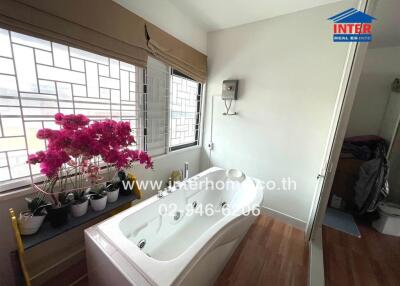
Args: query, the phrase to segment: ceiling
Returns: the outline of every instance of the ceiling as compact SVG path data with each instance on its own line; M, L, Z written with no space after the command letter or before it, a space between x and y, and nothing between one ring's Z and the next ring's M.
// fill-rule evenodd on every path
M373 24L372 33L373 38L369 46L371 48L385 47L396 46L400 46L400 0L379 0L377 3L376 9L373 16L377 19Z
M208 32L233 27L261 20L274 17L299 11L327 4L341 1L338 0L256 0L169 0L169 2L176 6L180 11L194 20L199 25Z

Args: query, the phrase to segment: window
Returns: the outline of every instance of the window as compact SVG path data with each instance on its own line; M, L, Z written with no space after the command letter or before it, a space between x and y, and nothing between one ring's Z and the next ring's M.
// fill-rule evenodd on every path
M181 73L170 68L162 62L150 57L147 63L146 92L144 96L145 132L145 145L150 154L154 156L200 144L199 143L200 111L201 111L201 84Z
M112 119L130 121L138 148L146 150L153 156L199 144L200 106L201 84L176 71L159 61L149 57L147 70L124 62L65 45L10 31L0 28L0 191L3 191L29 185L32 177L35 181L40 180L39 167L26 165L27 155L46 148L45 142L36 138L37 130L43 128L58 128L53 119L56 112L67 114L84 114L92 120Z
M86 115L93 120L98 120L107 118L130 121L134 135L139 145L142 141L140 102L142 102L143 70L130 64L75 48L6 30L0 28L0 183L1 189L9 189L29 184L31 175L39 174L39 167L26 165L27 154L44 149L44 142L36 138L36 131L41 128L59 128L53 122L54 113L61 112L66 114L81 113Z
M176 150L191 146L198 145L199 141L199 134L200 116L201 102L200 98L201 94L201 84L195 81L181 73L173 69L170 80L171 81L170 96L170 119L169 142L169 146L170 150Z

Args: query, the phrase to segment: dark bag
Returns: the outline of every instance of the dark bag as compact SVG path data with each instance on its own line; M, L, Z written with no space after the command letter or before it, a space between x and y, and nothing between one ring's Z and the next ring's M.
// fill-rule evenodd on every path
M376 149L375 158L361 165L359 173L359 177L355 185L355 193L354 202L357 208L357 211L359 215L375 211L379 203L387 197L389 192L388 176L389 170L389 165L386 156L386 148L385 144L379 144Z

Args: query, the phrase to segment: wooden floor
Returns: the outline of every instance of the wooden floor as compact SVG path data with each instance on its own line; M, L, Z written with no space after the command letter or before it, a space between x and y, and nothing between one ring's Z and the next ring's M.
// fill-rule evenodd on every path
M395 286L400 285L400 237L387 236L377 232L372 228L364 224L357 224L362 235L361 239L346 234L324 226L323 229L323 243L325 275L326 286L345 286L349 285L354 286Z
M267 216L261 215L251 228L233 255L218 279L215 286L244 286L262 285L283 286L287 285L296 286L307 285L308 273L308 248L304 241L304 233L293 227ZM359 224L359 229L362 235L361 239L346 234L327 227L323 227L324 261L326 286L395 286L400 285L400 237L393 237L380 234L368 226ZM72 285L77 286L88 286L87 277ZM68 279L63 278L55 284L51 280L47 285L71 285L68 283L62 284L58 282ZM77 269L86 268L80 262ZM73 277L74 272L68 272L68 277Z
M307 285L308 273L308 248L304 240L304 232L284 223L266 216L262 215L251 228L235 252L214 286L224 286L233 285L237 286L244 285L248 286L259 285L283 286L288 285L296 286L301 285Z

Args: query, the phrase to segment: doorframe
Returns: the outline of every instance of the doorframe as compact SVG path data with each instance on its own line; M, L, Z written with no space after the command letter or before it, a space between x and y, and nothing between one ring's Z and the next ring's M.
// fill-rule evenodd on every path
M368 43L351 43L348 49L347 57L338 93L338 95L331 123L329 134L327 141L324 160L320 172L316 177L318 181L316 187L316 189L306 228L306 241L310 241L319 237L317 234L322 225L326 210L342 146L345 136L360 77L364 62L365 57L368 47ZM376 0L361 0L357 9L368 14L373 14L376 4Z

